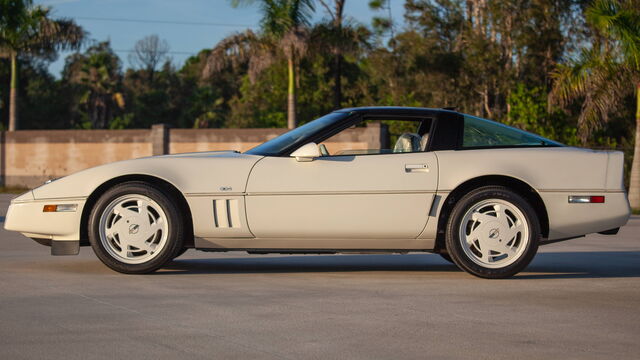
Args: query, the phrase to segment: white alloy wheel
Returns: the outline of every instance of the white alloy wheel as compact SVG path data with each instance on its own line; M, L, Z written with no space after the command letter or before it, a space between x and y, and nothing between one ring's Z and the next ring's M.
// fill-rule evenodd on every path
M469 208L464 215L459 227L459 238L462 248L469 259L479 265L486 268L503 268L512 264L519 259L526 250L529 242L529 225L526 217L521 210L510 202L500 199L488 199L479 202Z
M161 206L154 200L146 196L138 194L129 194L118 197L109 203L100 216L99 225L99 237L103 247L114 259L127 264L139 264L147 262L158 256L167 243L169 232L167 217Z

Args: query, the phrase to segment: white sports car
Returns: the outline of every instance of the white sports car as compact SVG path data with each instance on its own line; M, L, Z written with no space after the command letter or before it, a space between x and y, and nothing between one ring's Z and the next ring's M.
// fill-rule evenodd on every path
M207 251L242 251L262 253L436 252L471 274L487 278L509 277L527 267L540 245L594 233L615 234L629 219L630 209L623 183L623 153L573 148L505 125L445 109L374 107L338 110L242 153L232 151L178 154L123 161L88 169L43 185L12 200L4 226L51 247L52 255L76 255L80 246L91 245L97 256L109 267L122 273L146 273L156 271L189 248ZM351 128L372 122L381 129L381 137L374 146L336 149L332 138Z

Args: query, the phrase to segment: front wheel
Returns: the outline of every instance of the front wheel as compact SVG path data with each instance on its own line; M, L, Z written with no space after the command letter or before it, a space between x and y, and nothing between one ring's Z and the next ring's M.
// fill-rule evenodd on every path
M178 251L176 255L175 254L173 259L175 259L183 255L188 249L189 248L184 248L179 251Z
M450 255L446 253L439 253L440 257L446 261L450 263L454 263Z
M172 199L166 196L163 191L149 184L141 182L128 182L117 185L106 192L100 197L92 210L89 221L89 239L93 249L99 259L110 268L121 273L137 274L153 272L173 259L184 247L184 224L177 207Z
M488 186L473 190L457 202L448 220L446 232L446 245L448 253L456 264L462 269L474 275L485 278L504 278L512 276L524 269L532 260L537 251L541 231L538 218L535 211L527 201L519 195L506 187L494 186Z

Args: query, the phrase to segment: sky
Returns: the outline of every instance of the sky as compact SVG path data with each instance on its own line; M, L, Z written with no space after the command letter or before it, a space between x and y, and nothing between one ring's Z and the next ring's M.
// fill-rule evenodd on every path
M120 57L125 68L129 67L128 52L133 49L135 42L149 35L155 34L168 42L174 64L180 68L189 56L197 54L200 50L213 47L218 41L231 34L248 28L257 29L260 19L260 15L256 6L232 7L229 0L35 0L35 4L52 7L52 18L61 17L72 18L88 32L90 38L99 41L110 40L112 47ZM365 25L369 25L374 14L368 7L368 0L346 0L345 15ZM62 52L57 60L51 64L48 70L58 78L64 66L64 59L69 53ZM403 13L403 0L391 0L392 12L395 21L401 22ZM317 6L315 18L317 20L327 16L322 6Z

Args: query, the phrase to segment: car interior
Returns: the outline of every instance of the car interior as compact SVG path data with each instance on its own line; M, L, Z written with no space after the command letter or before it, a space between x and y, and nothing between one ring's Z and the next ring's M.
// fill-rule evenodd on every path
M367 155L418 152L426 151L428 147L432 122L432 118L401 118L399 119L366 119L357 126L367 126L372 123L379 123L384 129L386 136L383 140L380 148L352 148L332 149L331 143L334 138L341 135L338 134L328 139L323 143L319 145L321 156Z

